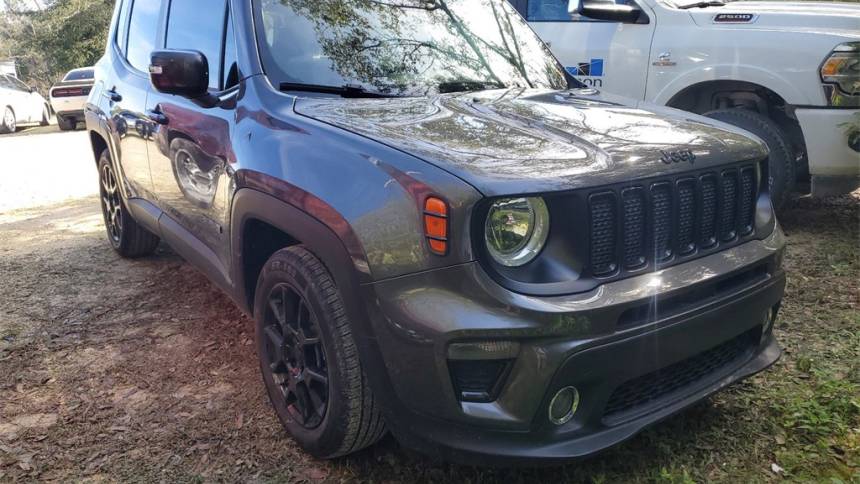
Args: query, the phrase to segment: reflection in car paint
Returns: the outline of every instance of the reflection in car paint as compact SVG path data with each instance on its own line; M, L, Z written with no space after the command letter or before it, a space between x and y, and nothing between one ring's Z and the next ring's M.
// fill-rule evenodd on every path
M170 144L169 155L178 186L185 197L191 202L201 208L208 208L212 205L217 189L219 177L223 169L223 162L219 159L208 155L192 142L183 138L176 138Z

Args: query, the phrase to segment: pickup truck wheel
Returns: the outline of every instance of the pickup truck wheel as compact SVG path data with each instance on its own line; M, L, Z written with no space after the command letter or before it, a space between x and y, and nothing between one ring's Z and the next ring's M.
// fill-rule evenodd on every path
M74 118L68 119L62 116L57 115L57 119L58 127L63 131L71 131L76 129L77 124Z
M151 254L158 246L159 238L138 224L132 217L125 205L119 190L118 181L111 163L108 150L103 150L99 160L100 196L103 215L109 241L114 249L122 256L128 258L135 258Z
M5 107L2 119L0 119L0 134L4 134L11 133L15 132L17 127L15 114L13 110L9 107Z
M723 109L709 112L704 114L705 116L745 129L762 139L770 151L768 168L769 178L770 194L774 207L778 210L784 206L794 189L796 177L796 158L792 145L787 136L776 122L756 112L742 109Z
M385 425L361 364L340 294L331 276L321 261L303 247L297 246L279 250L266 263L258 279L255 300L256 341L263 379L270 399L282 424L303 449L318 458L332 458L355 452L376 442L385 432Z

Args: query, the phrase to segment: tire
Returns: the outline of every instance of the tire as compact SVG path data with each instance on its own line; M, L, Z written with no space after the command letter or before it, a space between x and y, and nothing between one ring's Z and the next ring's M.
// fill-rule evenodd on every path
M46 104L43 108L42 117L40 122L40 126L48 126L50 123L50 111L47 105Z
M762 139L770 151L769 160L769 179L770 193L773 205L778 210L785 205L795 188L797 166L795 153L789 139L776 122L756 112L742 109L724 109L704 113L705 116L745 129Z
M57 122L60 130L65 131L71 131L76 129L77 125L76 121L72 118L71 120L57 114Z
M17 122L15 114L11 107L6 106L2 113L2 118L0 118L0 134L6 134L15 132L17 128Z
M100 196L102 211L108 238L115 251L125 258L135 258L153 254L159 243L159 238L138 224L133 218L125 205L119 190L118 179L114 173L108 150L106 148L100 156L98 165Z
M316 458L329 459L352 453L376 443L386 432L385 424L362 367L340 294L331 276L321 261L303 247L297 246L279 250L266 263L258 279L255 301L256 340L262 375L271 402L282 424L300 446Z

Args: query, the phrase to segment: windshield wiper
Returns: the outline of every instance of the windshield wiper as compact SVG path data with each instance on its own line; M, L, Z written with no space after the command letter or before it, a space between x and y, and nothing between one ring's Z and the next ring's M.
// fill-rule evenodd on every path
M331 86L300 83L286 82L282 82L279 86L280 91L292 91L313 92L329 94L336 94L343 97L354 98L381 98L396 97L396 96L373 91L369 91L362 87L348 84L341 86Z
M727 5L725 2L717 0L708 0L679 6L676 8L683 9L701 8L712 7L719 7Z
M437 89L440 94L458 92L477 91L491 89L500 89L505 87L499 83L465 80L455 81L442 82L437 85Z

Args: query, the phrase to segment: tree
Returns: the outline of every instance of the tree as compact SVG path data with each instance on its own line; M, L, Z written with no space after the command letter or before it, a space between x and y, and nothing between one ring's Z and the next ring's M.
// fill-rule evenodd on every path
M44 92L66 72L70 69L92 65L103 53L114 4L114 0L52 0L48 1L28 0L0 0L5 10L0 12L0 57L15 59L23 80Z

